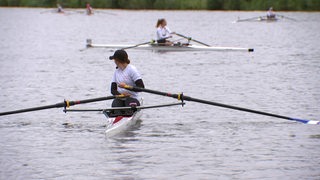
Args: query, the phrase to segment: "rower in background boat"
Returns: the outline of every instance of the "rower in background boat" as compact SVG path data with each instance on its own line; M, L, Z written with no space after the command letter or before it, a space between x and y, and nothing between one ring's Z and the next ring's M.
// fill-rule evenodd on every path
M157 38L157 42L159 45L170 46L174 43L166 39L171 38L172 38L172 34L176 34L175 33L171 31L167 25L167 21L163 18L162 19L158 19L156 26L157 30L156 32Z
M86 4L86 9L87 15L92 15L93 13L93 9L89 3Z
M57 6L57 12L60 13L64 13L62 6L58 3Z
M273 7L270 7L267 13L267 19L270 20L275 20L276 19L276 15L273 10Z
M116 69L113 76L111 86L111 93L114 95L118 95L122 94L127 96L129 97L124 98L120 98L114 99L112 103L112 107L138 106L140 106L139 97L139 92L135 91L130 91L121 87L125 85L135 86L139 87L144 88L144 84L140 74L136 68L136 67L130 64L130 60L128 58L128 54L123 50L119 50L115 51L114 55L109 57L110 60L114 60L114 61L116 65Z

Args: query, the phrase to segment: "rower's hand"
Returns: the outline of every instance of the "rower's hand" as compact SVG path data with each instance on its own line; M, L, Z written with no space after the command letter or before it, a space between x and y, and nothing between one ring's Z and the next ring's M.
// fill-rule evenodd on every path
M122 82L121 83L120 82L118 86L120 87L123 88L126 86L126 83Z
M122 96L126 97L130 97L131 95L129 93L125 92L121 94Z
M169 34L176 34L176 32L172 32Z

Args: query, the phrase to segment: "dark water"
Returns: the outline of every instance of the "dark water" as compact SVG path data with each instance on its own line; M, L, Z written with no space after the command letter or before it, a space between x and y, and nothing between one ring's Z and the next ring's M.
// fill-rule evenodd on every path
M171 29L212 45L222 46L255 47L255 53L237 52L184 52L158 53L147 51L128 50L129 57L134 65L139 69L148 88L176 93L180 92L193 97L300 118L319 120L320 90L320 30L320 13L280 13L286 16L296 18L297 22L284 19L275 23L231 23L239 17L246 18L263 15L264 12L163 11L126 11L116 10L102 11L92 16L87 16L81 13L57 14L49 12L45 9L14 9L0 8L0 103L0 111L5 111L57 103L67 99L71 100L92 98L109 95L109 85L115 66L112 61L107 61L105 57L112 55L112 51L103 49L92 49L81 52L87 38L92 38L94 42L121 44L138 44L154 38L155 24L158 18L165 17ZM190 102L185 106L146 110L139 125L125 135L110 139L106 138L104 133L106 120L102 113L63 113L61 108L0 117L0 179L320 179L320 126L309 125ZM143 93L145 105L151 105L177 101L173 99ZM101 102L80 106L95 108L109 107L110 103Z

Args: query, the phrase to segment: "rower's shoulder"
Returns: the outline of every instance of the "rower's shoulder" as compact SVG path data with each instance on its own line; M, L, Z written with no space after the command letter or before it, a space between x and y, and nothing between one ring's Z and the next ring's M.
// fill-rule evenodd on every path
M129 63L127 67L129 68L127 69L133 70L137 70L137 69L134 65L130 64Z

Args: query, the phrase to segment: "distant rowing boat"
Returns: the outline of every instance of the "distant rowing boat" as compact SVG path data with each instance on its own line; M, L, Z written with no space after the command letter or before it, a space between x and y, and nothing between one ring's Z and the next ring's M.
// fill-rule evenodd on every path
M207 46L194 45L190 44L178 44L170 46L166 46L155 43L145 43L139 46L130 44L94 44L91 39L87 39L87 48L100 48L121 49L127 49L133 47L136 49L145 50L167 51L243 51L252 52L255 50L252 48L230 47Z
M239 19L235 22L274 22L279 20L279 19L275 17L273 18L269 18L266 16L259 16L261 17L257 17L245 19Z
M276 16L271 17L265 16L261 16L249 18L243 19L237 18L239 19L233 22L274 22L278 21L282 19L286 19L292 21L297 21L296 19L279 14L274 15Z

